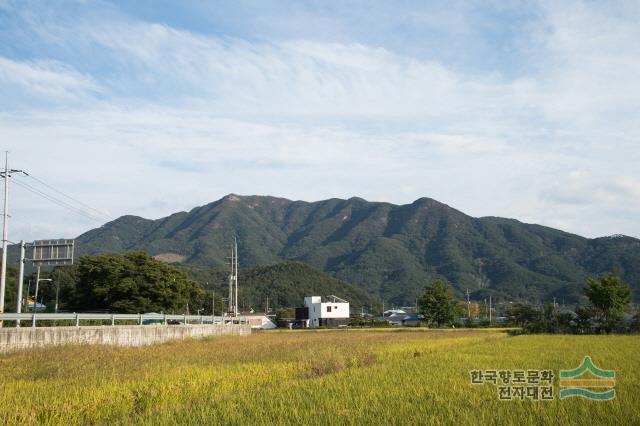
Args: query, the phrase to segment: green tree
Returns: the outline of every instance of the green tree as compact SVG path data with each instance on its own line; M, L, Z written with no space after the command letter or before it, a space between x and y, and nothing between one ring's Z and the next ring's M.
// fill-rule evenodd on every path
M122 255L112 254L104 254L93 256L85 256L80 259L77 269L77 279L75 299L72 304L76 311L85 311L106 310L111 312L126 313L160 312L171 313L185 313L188 304L192 313L203 307L207 294L193 281L188 278L186 273L172 266L154 259L146 253L139 251Z
M594 308L590 306L577 306L575 309L576 316L574 320L575 327L575 332L579 334L589 333L591 330L593 324L592 320L594 316Z
M630 327L630 331L635 332L635 333L640 332L640 312L636 312L632 319Z
M77 264L67 266L62 266L56 267L52 270L42 269L40 276L44 281L40 282L38 292L38 301L46 305L46 312L54 312L55 308L56 294L58 295L59 311L63 312L73 310L76 298L77 274ZM31 286L23 284L23 298L27 297L26 293L28 288L30 292L29 296L33 297L35 288L36 272L32 272L29 276L26 277L25 282L31 281Z
M281 308L276 311L276 320L280 320L284 319L295 318L295 308Z
M443 281L437 280L430 285L426 287L422 296L419 300L419 305L420 311L428 322L434 324L439 327L453 323L458 315L460 310L458 301L454 298L449 285Z
M508 308L506 313L510 320L516 325L521 327L525 327L529 324L535 323L540 321L542 314L540 310L525 304L517 303Z
M625 283L624 283L618 274L614 272L597 279L589 278L585 290L585 294L595 310L602 329L607 332L612 331L619 323L623 314L629 307L631 299L631 288Z
M212 308L215 308L215 315L222 315L226 312L226 307L222 298L220 292L216 293L212 295L210 291L206 290L206 294L204 298L204 301L200 307L202 310L201 315L211 315L212 311ZM213 299L215 296L215 302Z
M555 333L559 331L559 327L558 320L556 313L556 307L552 304L548 304L543 307L542 313L542 317L540 325L540 331L547 333Z
M5 293L5 297L4 312L16 312L17 292L17 277L18 273L16 269L8 265L7 270Z

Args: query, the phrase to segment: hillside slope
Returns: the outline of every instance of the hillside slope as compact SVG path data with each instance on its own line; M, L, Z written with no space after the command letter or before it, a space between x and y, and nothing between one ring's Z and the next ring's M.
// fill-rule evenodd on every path
M378 307L381 302L365 291L335 278L328 274L303 263L297 262L283 262L277 264L265 266L259 266L239 271L238 281L239 285L239 304L241 308L250 307L261 311L265 310L267 298L272 312L282 308L301 306L305 296L316 295L324 296L333 295L346 299L350 302L352 312L359 312L363 306L368 311L371 306ZM219 268L208 268L190 265L182 265L192 278L196 280L208 290L213 290L219 295L226 297L228 293L228 270Z
M628 237L585 238L550 228L496 217L474 218L435 200L422 198L408 205L371 202L358 198L305 202L265 196L239 196L231 194L215 202L157 220L126 216L77 237L77 247L79 254L144 249L153 254L174 253L185 257L187 264L219 268L224 265L233 235L238 236L241 265L245 267L294 260L309 264L391 302L399 304L411 303L428 281L439 276L452 281L460 295L468 289L476 299L488 297L529 300L535 302L555 297L568 303L577 300L587 276L608 272L616 268L636 290L640 290L640 240Z

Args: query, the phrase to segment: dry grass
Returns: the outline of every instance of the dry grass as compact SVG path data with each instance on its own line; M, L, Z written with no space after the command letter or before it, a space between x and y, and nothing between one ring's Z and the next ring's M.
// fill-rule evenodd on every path
M417 332L347 331L257 333L247 338L225 337L140 348L90 347L63 347L42 349L0 356L0 423L7 424L336 424L640 424L640 374L637 354L640 347L640 338L633 336L510 336L498 331L458 331ZM575 367L584 355L589 355L603 368L616 369L618 398L608 402L594 402L580 399L558 400L547 402L520 401L499 402L493 386L472 386L469 382L469 369L558 369Z

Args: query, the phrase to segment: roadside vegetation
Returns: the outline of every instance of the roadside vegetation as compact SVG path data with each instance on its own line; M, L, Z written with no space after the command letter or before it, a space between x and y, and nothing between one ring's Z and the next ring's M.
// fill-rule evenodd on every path
M372 424L638 424L640 420L637 402L640 398L640 370L636 367L640 340L635 336L558 336L530 335L510 336L504 332L489 330L447 330L429 331L414 329L410 331L388 331L348 330L259 332L245 338L224 337L138 348L87 346L44 348L0 356L0 380L3 384L0 400L0 424L23 424L79 425L90 424L347 424L351 425ZM577 367L585 355L590 355L599 367L616 370L616 399L604 403L575 398L549 401L498 401L495 385L470 385L470 369L552 369L557 370Z
M597 278L589 278L583 290L585 303L571 308L559 307L555 303L542 306L535 306L519 303L510 304L503 312L497 323L519 327L523 333L562 333L585 334L620 333L640 333L640 312L631 305L631 289L616 272ZM437 279L425 288L423 296L419 300L419 307L424 325L435 327L464 327L471 328L493 326L484 318L472 318L466 317L467 310L464 302L460 302L455 299L450 285Z
M123 254L105 254L81 257L75 266L57 268L45 275L53 280L41 285L38 303L46 302L48 312L53 311L54 301L59 297L60 312L74 312L140 313L153 312L175 314L211 314L214 307L217 315L223 314L224 303L222 297L226 292L226 271L186 266L177 267L160 261L141 251ZM456 299L455 286L439 278L426 286L421 296L417 299L418 311L409 310L415 317L410 324L439 328L459 327L472 328L502 326L519 327L524 333L572 333L577 334L632 333L640 332L640 316L637 306L633 307L631 287L615 272L587 280L577 305L566 306L555 303L536 305L494 299L493 307L476 302L477 311L473 314L469 302ZM378 315L383 308L374 297L303 263L288 262L280 264L252 268L241 273L242 288L239 299L244 302L242 308L254 308L256 312L265 312L267 304L277 323L283 323L295 316L293 307L301 305L304 296L312 294L337 294L351 301L352 318L351 325L355 327L383 327L389 323ZM15 311L15 270L8 269L8 303L4 308L9 312Z
M59 267L44 273L43 277L52 278L51 282L41 284L38 298L38 302L46 305L49 312L53 312L54 302L59 297L60 312L69 312L147 313L152 312L174 314L196 313L200 310L211 315L212 295L208 293L184 271L176 267L155 259L145 252L135 251L121 255L110 253L82 257L72 266ZM33 286L25 286L24 293L30 297L34 294ZM7 311L14 312L15 302ZM222 302L218 297L217 306L222 307ZM35 277L31 276L29 281L34 283Z
M631 289L615 272L596 279L589 279L584 289L584 293L587 303L577 306L573 309L561 308L553 304L538 308L520 304L516 304L509 308L506 313L513 324L522 327L523 332L534 333L563 333L586 334L619 333L640 333L640 312L631 306Z

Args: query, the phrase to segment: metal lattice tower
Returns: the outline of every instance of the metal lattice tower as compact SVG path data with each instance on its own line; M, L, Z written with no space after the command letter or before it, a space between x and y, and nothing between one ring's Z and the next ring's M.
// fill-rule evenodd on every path
M234 242L232 247L231 262L231 273L229 276L229 300L228 304L229 308L229 314L234 316L238 316L239 312L238 305L238 253L237 240L235 236L233 238Z

